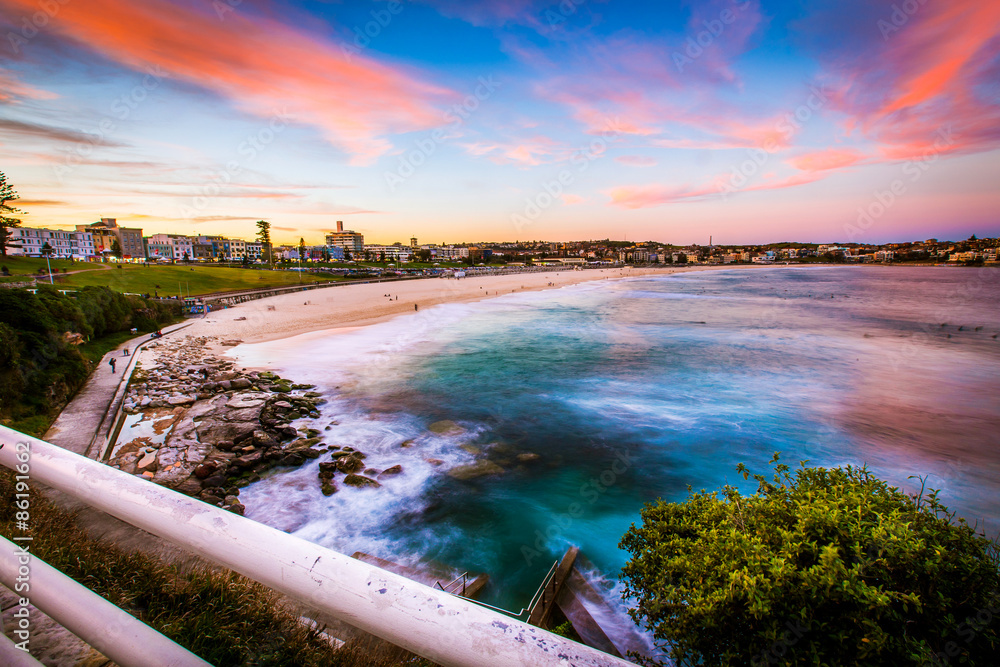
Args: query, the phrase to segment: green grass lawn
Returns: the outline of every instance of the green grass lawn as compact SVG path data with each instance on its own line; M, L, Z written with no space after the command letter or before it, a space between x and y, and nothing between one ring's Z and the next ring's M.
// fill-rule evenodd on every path
M87 286L106 286L117 291L164 296L189 295L194 296L217 292L295 285L329 281L331 277L304 273L300 276L297 272L233 268L199 265L186 265L150 266L123 264L121 270L113 263L111 270L68 275L57 279L57 286L68 288L81 288Z
M6 281L16 281L23 280L24 276L31 275L36 275L40 272L47 275L48 270L45 258L37 258L8 256L0 259L0 266L6 266L11 275L9 278L1 278ZM54 274L63 271L90 271L101 270L110 265L104 265L94 262L71 261L67 259L51 259L51 267Z

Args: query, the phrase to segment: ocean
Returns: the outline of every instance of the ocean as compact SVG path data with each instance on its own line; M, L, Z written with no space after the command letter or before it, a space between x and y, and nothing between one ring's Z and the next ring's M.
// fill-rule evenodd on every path
M551 565L572 544L593 564L592 582L621 610L616 577L627 556L617 545L644 505L659 498L682 501L691 488L714 490L728 484L754 491L734 470L739 462L763 474L774 451L788 464L865 465L896 486L913 491L921 474L949 507L995 536L1000 518L1000 271L988 268L822 266L720 270L591 282L564 288L435 307L362 329L321 332L234 349L246 365L266 366L297 382L314 383L327 399L320 419L297 423L319 429L327 443L358 448L376 470L400 464L404 472L375 489L344 488L328 498L320 494L317 460L295 470L278 470L242 491L249 517L348 554L358 550L405 564L440 562L462 571L489 573L492 580L482 600L515 612L526 604ZM485 460L495 474L456 480L446 471Z

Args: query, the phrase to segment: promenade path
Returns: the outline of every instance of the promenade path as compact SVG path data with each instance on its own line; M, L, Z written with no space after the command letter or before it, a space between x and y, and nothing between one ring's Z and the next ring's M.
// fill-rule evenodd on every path
M109 414L117 397L123 394L136 359L134 352L151 339L148 333L128 341L106 354L100 361L86 384L62 411L43 437L46 441L78 454L86 456L91 445L100 430L113 415ZM164 336L188 326L190 322L183 322L163 329ZM113 374L109 362L110 357L116 357L116 368ZM126 347L134 354L122 356Z

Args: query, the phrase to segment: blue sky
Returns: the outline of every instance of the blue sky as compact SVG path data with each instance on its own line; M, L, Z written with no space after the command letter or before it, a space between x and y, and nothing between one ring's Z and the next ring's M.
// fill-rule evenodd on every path
M1000 5L969 0L940 3L710 1L685 3L582 0L485 2L451 0L323 2L104 0L52 4L48 11L28 0L0 0L0 168L20 192L27 225L60 227L111 216L151 232L212 233L250 237L257 218L272 221L278 240L319 242L339 219L374 242L493 240L623 238L675 242L760 243L774 241L882 241L998 235Z

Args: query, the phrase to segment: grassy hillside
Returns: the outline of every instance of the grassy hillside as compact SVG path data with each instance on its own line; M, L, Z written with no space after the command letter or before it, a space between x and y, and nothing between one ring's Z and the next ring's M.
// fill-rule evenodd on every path
M4 281L14 281L23 280L25 276L36 275L40 272L47 275L48 270L45 258L14 257L0 258L0 266L6 266L11 275L10 277L0 277ZM72 261L65 259L50 259L53 274L65 271L97 271L114 266L90 262Z
M57 287L80 288L88 286L105 286L120 292L147 294L157 293L161 296L196 295L225 291L285 286L331 280L331 278L306 274L299 276L297 272L276 271L197 265L184 265L148 266L128 264L118 265L112 264L109 271L93 271L57 277Z

